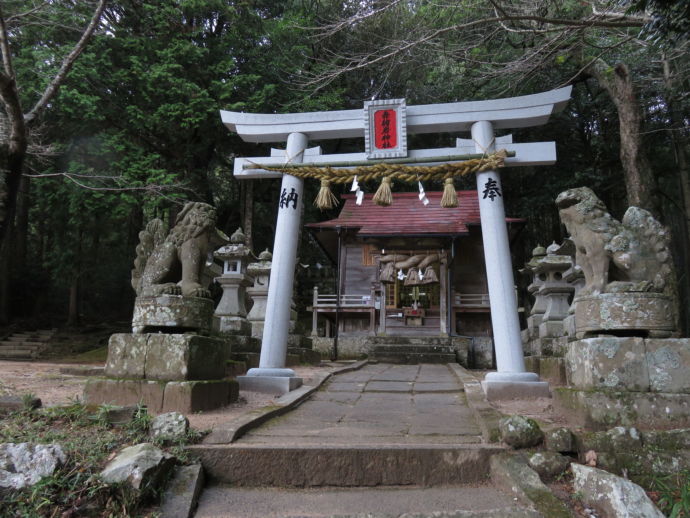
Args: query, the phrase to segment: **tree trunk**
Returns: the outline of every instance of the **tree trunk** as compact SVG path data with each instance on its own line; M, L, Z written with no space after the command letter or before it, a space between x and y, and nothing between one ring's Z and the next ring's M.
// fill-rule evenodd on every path
M676 166L678 170L679 193L681 201L682 211L680 215L680 228L677 233L680 237L674 241L677 246L677 253L680 257L679 263L681 272L690 270L690 174L685 147L680 137L683 126L683 113L679 110L677 101L674 94L673 75L670 62L664 57L662 63L666 93L665 97L670 123L670 130L671 140ZM686 336L690 327L690 307L686 304L681 304L679 313L682 336ZM678 289L680 300L687 301L690 294L690 277L682 274L677 277L679 282Z
M642 147L642 141L640 132L642 121L642 111L636 95L628 67L623 63L618 63L612 68L599 58L585 70L597 80L600 85L610 96L617 108L619 121L620 137L620 157L623 168L629 205L640 207L651 211L657 218L660 214L660 207L657 182L653 174L651 166Z
M81 292L82 260L82 248L81 244L83 237L83 232L80 228L77 235L77 240L75 254L75 259L73 267L72 279L69 292L69 303L67 323L68 326L74 326L79 325L80 321Z
M29 221L30 195L30 177L24 175L20 181L14 228L14 234L12 242L13 253L13 265L17 268L23 268L27 260L27 248Z

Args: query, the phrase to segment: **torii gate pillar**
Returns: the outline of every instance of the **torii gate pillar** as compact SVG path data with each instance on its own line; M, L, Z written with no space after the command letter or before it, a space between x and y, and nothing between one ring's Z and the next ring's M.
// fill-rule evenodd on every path
M295 376L295 371L285 367L291 305L303 200L303 180L294 176L285 174L282 179L269 285L259 367L250 369L245 376L238 377L241 389L246 390L279 394L284 394L302 385L302 379ZM308 140L307 136L301 133L292 133L288 136L286 150L286 162L302 163Z
M522 347L514 282L500 176L497 171L485 171L476 174L486 271L488 285L497 370L486 375L483 385L488 399L502 399L514 397L523 397L550 396L547 382L539 381L538 374L526 372ZM479 121L472 125L471 132L478 153L495 152L494 130L490 121Z
M240 378L240 388L269 391L287 392L300 384L293 371L285 368L288 325L302 202L302 180L275 171L244 167L256 163L278 166L284 161L335 164L366 161L371 159L370 153L325 154L304 155L308 139L315 140L365 137L370 134L372 117L365 118L361 109L291 114L250 114L220 111L224 125L248 142L288 142L286 154L276 153L269 157L235 158L234 175L246 178L282 178L282 188L259 369L250 369L247 376ZM500 176L495 170L476 174L498 372L487 374L483 385L489 399L548 396L548 383L539 381L536 374L525 372ZM546 124L552 114L562 110L570 98L571 86L542 93L497 100L406 106L404 113L398 100L372 102L373 110L388 110L391 102L401 111L398 121L404 121L408 134L471 131L477 153L494 151L494 128L502 130ZM509 138L504 148L517 154L504 160L508 167L554 164L556 160L555 142L514 143ZM473 146L460 140L454 148L407 150L406 156L417 163L435 163L447 161L448 156L471 152Z

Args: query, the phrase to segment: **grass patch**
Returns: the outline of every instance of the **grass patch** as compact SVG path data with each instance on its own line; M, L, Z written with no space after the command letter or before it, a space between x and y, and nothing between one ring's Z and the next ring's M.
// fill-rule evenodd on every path
M105 408L88 408L79 402L65 406L15 412L0 419L0 442L58 443L62 447L67 457L67 463L49 477L45 477L35 486L21 490L13 490L0 495L3 504L0 508L0 517L92 516L107 517L153 516L147 506L155 495L143 500L127 485L106 485L98 476L112 454L125 447L144 442L151 442L148 435L151 418L142 407L131 422L123 426L111 426L105 418ZM183 444L200 439L199 433L191 432L188 439L162 448L179 457Z

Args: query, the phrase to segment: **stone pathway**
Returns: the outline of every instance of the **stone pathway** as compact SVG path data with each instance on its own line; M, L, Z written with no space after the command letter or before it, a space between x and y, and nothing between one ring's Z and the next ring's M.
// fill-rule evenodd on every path
M269 444L273 445L306 443L327 445L340 444L356 445L377 444L397 445L406 444L477 444L481 442L480 430L467 404L461 384L446 365L438 364L404 365L376 364L366 366L360 370L338 375L306 402L285 416L274 420L248 433L237 444Z
M446 364L403 365L369 364L358 370L337 375L297 408L250 431L234 443L199 445L191 449L201 458L212 483L202 494L196 517L309 517L356 516L397 517L414 511L426 516L514 518L539 516L518 505L513 496L505 493L488 482L490 456L503 450L501 446L482 443L481 430L467 402L462 384Z

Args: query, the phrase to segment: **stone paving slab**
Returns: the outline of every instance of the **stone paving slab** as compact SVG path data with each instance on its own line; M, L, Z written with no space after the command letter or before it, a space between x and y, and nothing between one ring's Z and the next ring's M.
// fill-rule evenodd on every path
M476 444L481 442L481 430L469 406L461 384L451 369L444 365L402 365L379 364L365 366L360 370L339 375L336 380L326 384L309 399L289 413L249 432L239 443L272 446L282 443L281 437L289 439L289 444L366 444L368 440L372 444L431 444L431 437L439 444Z

